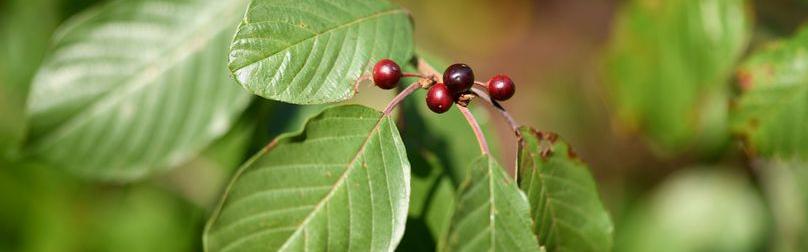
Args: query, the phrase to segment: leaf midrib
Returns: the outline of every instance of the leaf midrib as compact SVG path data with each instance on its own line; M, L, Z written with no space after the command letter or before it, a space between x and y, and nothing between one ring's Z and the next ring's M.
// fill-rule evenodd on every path
M389 9L381 11L375 12L371 14L327 29L318 33L316 32L310 37L291 43L287 46L267 55L240 65L240 66L229 69L234 73L256 63L270 58L282 52L287 51L291 48L298 46L304 42L319 38L321 36L353 25L373 19L382 17L383 16L407 12L403 9L397 8ZM250 24L252 23L244 19L243 24ZM265 21L251 22L254 23L267 22Z
M352 172L356 162L364 153L367 146L377 131L379 131L381 125L387 117L387 115L382 115L368 134L367 138L364 140L359 149L351 160L346 166L345 170L326 195L317 203L315 207L306 217L301 223L295 226L295 230L286 240L278 250L279 251L284 251L290 243L300 232L313 218L320 210L325 203L330 201L336 191L344 182L348 176Z
M174 60L166 64L159 64L155 62L161 62L167 57L158 57L142 62L142 66L129 78L123 78L120 85L102 94L98 94L100 98L89 103L80 110L76 112L72 118L53 129L51 134L44 134L52 137L44 137L43 143L54 142L62 138L69 132L83 123L88 121L94 111L103 111L114 106L103 106L105 101L114 101L132 93L140 91L149 86L154 85L154 81L147 82L134 88L125 89L138 80L142 80L146 74L155 71L154 75L159 75L164 73L185 59L206 48L227 26L217 21L230 18L237 11L233 11L239 4L229 4L230 8L225 8L220 12L214 12L210 19L198 26L198 29L190 34L185 41L177 44L164 50L160 55L171 55ZM210 30L209 27L218 27L217 31L208 36L199 35ZM201 43L198 38L205 38ZM115 92L122 89L126 92ZM219 24L218 26L209 24Z

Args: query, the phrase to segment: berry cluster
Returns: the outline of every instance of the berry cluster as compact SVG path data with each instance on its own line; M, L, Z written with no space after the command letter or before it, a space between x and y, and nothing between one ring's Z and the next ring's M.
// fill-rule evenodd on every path
M467 64L453 64L444 71L442 82L433 83L429 88L426 98L427 105L434 113L443 113L449 110L453 103L458 103L462 100L464 95L474 95L471 89L475 82L474 72ZM377 62L373 69L373 80L375 85L383 89L391 89L395 87L400 80L405 75L401 70L400 66L393 61L388 59L384 59ZM492 99L502 101L507 100L513 96L515 92L515 87L514 83L508 76L499 74L493 77L485 84L489 95ZM420 76L416 74L408 74L408 76Z

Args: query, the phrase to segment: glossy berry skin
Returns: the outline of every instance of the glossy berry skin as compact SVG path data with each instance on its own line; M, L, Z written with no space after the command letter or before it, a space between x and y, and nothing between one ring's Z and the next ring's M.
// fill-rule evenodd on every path
M467 92L471 88L474 83L474 74L472 70L468 65L464 64L453 64L447 68L444 72L443 76L443 80L445 84L450 90L453 94L457 95L461 93Z
M503 101L507 100L513 96L515 92L515 85L511 78L505 75L496 75L489 80L488 85L488 91L491 98L496 100Z
M438 83L429 88L426 98L426 102L429 109L436 113L440 114L445 112L449 110L454 102L453 96L446 85L442 83Z
M373 80L375 85L383 89L391 89L396 87L399 81L402 77L402 72L400 66L393 61L388 59L383 59L376 63L373 69Z

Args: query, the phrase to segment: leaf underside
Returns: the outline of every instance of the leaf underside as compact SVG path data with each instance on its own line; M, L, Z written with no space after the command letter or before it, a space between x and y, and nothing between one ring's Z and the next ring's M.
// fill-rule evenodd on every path
M553 133L538 132L528 127L521 127L520 131L522 136L518 159L518 178L519 186L526 194L531 206L531 217L534 223L533 230L538 237L540 244L550 251L610 251L612 246L613 225L599 198L595 183L586 165L576 157L569 145L561 140Z
M238 21L240 11L247 3L243 0L134 0L112 2L82 14L67 24L57 33L52 53L47 59L35 78L28 104L28 114L31 126L29 147L36 155L86 177L114 180L125 180L139 178L160 168L175 166L184 162L227 131L237 115L245 108L250 98L248 94L233 84L225 67L226 48L233 28Z
M301 0L290 1L254 0L250 5L244 18L240 25L230 48L229 68L239 83L254 94L270 99L299 104L313 104L334 102L349 99L354 93L354 81L375 62L382 58L390 58L402 65L411 57L413 49L412 26L407 11L386 1L374 0L339 0L335 1Z
M409 199L410 168L405 149L392 119L366 107L351 105L327 109L309 121L301 133L281 136L244 165L231 183L219 208L211 218L204 235L204 244L207 251L292 251L311 250L350 251L391 251L396 247L403 234Z
M753 151L766 157L797 158L808 161L808 67L808 27L789 40L779 42L752 55L739 70L738 78L743 92L733 110L732 125L733 131L742 136Z
M502 168L492 157L486 155L475 160L470 167L470 173L458 191L457 205L446 240L442 251L538 251L539 247L536 238L530 230L529 206L525 196Z

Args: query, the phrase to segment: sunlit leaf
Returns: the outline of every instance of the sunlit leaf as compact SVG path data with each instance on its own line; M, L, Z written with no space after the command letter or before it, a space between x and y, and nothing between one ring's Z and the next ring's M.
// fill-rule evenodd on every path
M550 251L610 251L612 246L613 225L599 198L597 188L586 164L579 160L569 145L553 133L541 132L523 126L520 130L522 138L519 148L517 174L519 186L526 194L530 203L533 222L533 230L538 237L540 244Z
M407 11L384 0L341 0L335 1L313 0L290 1L255 0L250 5L230 48L229 68L240 83L253 93L268 99L300 104L313 104L333 102L349 99L354 93L354 81L376 61L382 58L390 58L401 64L410 58L413 49L412 26Z
M733 112L732 126L735 133L742 135L752 150L757 153L767 157L798 158L808 160L808 27L800 32L793 38L772 45L752 55L740 68L738 77L743 93L738 100Z
M207 251L299 251L305 249L359 251L389 251L396 247L403 234L408 205L410 168L405 149L392 119L366 107L351 105L327 109L309 121L302 132L280 136L244 165L232 181L219 208L211 218L205 231L204 244Z
M87 177L114 180L135 179L160 169L181 164L228 130L233 120L246 106L249 100L248 94L233 84L225 67L226 47L245 5L246 0L134 0L130 1L116 1L84 13L63 26L56 36L52 52L35 78L28 103L28 113L30 120L30 149L38 156Z
M749 36L750 20L746 12L745 0L673 1L633 0L623 5L617 16L610 46L605 62L608 90L618 119L630 129L644 131L662 150L679 151L690 145L709 151L725 146L728 140L726 102L728 90L727 81L737 60L745 50Z
M538 251L539 247L536 238L531 231L530 211L526 197L519 189L517 185L495 160L489 156L485 155L475 160L470 167L469 175L458 190L457 206L442 251Z

